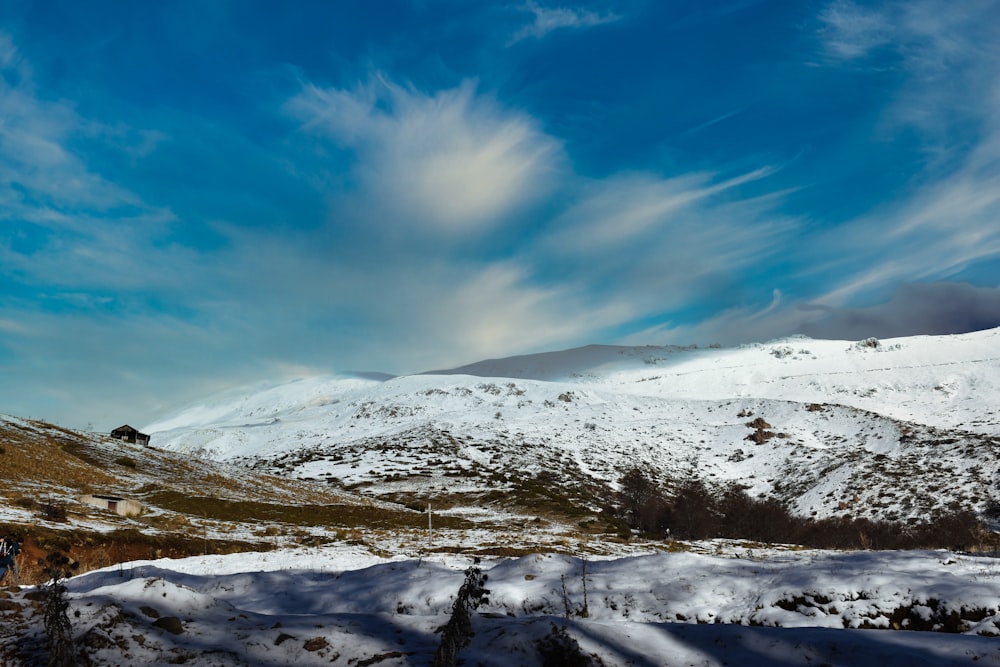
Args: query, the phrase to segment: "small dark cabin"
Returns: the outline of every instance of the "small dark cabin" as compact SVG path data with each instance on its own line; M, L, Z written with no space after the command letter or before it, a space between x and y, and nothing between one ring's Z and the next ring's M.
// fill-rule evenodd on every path
M126 424L115 429L111 433L111 437L131 443L143 444L149 446L150 436L140 432L136 429Z

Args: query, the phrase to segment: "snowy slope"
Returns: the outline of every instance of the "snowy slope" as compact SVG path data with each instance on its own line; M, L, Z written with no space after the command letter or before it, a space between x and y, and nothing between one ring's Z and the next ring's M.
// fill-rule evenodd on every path
M613 386L622 391L665 398L695 398L712 399L747 397L850 405L900 419L936 426L1000 434L1000 332L1000 328L966 334L848 342L796 337L731 349L683 347L635 347L591 346L563 351L481 362L449 371L477 376L566 381Z
M995 559L930 552L836 553L736 552L719 543L714 556L679 553L593 561L547 554L483 563L490 599L472 619L473 638L458 654L465 664L532 667L537 665L586 663L542 661L545 648L558 638L609 665L742 665L748 667L821 664L862 667L996 664L1000 659L1000 570ZM347 545L317 549L135 562L68 579L69 609L75 643L97 665L279 665L378 664L386 666L429 665L470 559L444 555L420 560L378 558ZM4 665L37 664L44 647L41 613L24 598L27 591L14 592L7 598L0 634ZM906 628L917 632L862 631L857 628Z
M694 472L710 481L736 481L754 493L776 495L802 515L829 516L840 512L895 519L920 518L951 505L979 509L1000 490L1000 329L961 335L858 342L790 339L732 349L589 347L480 363L447 372L378 380L340 377L312 378L212 400L145 428L156 446L238 461L291 475L366 487L366 493L474 493L509 489L520 478L551 474L575 485L616 480L624 469L638 464L674 478ZM746 439L758 432L774 435L760 443ZM767 422L764 430L748 426L757 417Z

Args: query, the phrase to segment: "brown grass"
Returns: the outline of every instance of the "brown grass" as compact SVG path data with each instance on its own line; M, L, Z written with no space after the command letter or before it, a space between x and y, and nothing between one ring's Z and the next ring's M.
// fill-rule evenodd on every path
M73 571L78 574L132 560L163 558L179 558L207 553L222 554L271 549L268 545L234 540L207 539L173 534L148 535L133 529L125 529L102 533L76 529L58 530L38 526L28 527L0 523L0 531L24 536L23 550L18 559L21 585L44 583L43 567L41 563L47 554L57 551L64 553L77 565Z
M328 526L382 528L420 528L426 525L426 515L403 509L388 508L376 505L346 504L286 504L244 500L231 500L212 497L194 496L173 490L152 491L143 500L152 505L190 516L220 521L245 522L249 521L283 523L302 526ZM473 526L468 520L447 516L435 516L435 525L444 528L467 528Z
M8 424L0 423L0 444L5 450L0 456L0 478L10 481L8 489L19 482L30 482L33 486L52 485L73 489L79 489L86 485L101 484L113 484L115 479L81 454L81 448L67 438L58 436L58 432L18 428Z

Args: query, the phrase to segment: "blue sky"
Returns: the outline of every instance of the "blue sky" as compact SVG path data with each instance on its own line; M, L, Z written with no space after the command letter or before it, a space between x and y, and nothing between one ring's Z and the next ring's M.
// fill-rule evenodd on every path
M214 392L242 384L353 370L411 373L496 357L589 344L732 344L795 334L842 338L964 331L1000 325L1000 3L979 1L821 2L579 2L427 0L365 2L30 2L1 0L0 5L0 412L104 429L126 422L139 425Z

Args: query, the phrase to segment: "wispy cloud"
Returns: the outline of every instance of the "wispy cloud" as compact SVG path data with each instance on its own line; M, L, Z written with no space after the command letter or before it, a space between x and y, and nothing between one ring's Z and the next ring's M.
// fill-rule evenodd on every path
M367 196L389 209L394 224L459 235L476 232L500 222L506 214L541 194L562 159L560 143L542 132L535 121L526 115L501 109L494 101L476 91L475 82L467 82L458 88L427 94L392 83L382 76L378 76L354 90L320 88L308 83L286 106L288 113L302 121L304 131L322 134L355 154L352 172Z
M745 111L745 108L741 108L712 118L689 129L683 132L681 136L690 136L717 124L725 121Z
M617 21L622 17L611 12L603 14L588 10L569 8L546 8L533 1L528 1L523 8L534 15L533 22L525 26L515 33L508 42L508 46L528 38L540 39L553 31L565 28L576 29L592 27Z
M702 345L719 344L728 346L754 342L763 342L798 332L804 322L821 318L821 314L815 313L809 314L786 301L780 291L774 289L771 301L765 306L755 304L733 306L697 322L680 322L666 321L624 337L622 343L638 345L647 344L693 344Z
M994 2L972 2L956 8L937 0L862 5L838 0L820 12L818 36L829 67L880 72L891 69L892 88L886 90L874 139L885 144L907 137L925 158L914 166L911 180L871 210L831 225L801 225L794 260L799 284L812 286L813 294L795 290L768 305L736 305L698 323L665 322L628 337L628 341L737 343L772 338L797 331L819 336L843 337L904 335L908 332L945 333L998 324L995 289L948 283L921 285L918 281L948 281L1000 257L1000 133L1000 30ZM849 304L879 303L883 304L860 308ZM898 285L910 283L891 296ZM869 140L861 148L872 151Z
M851 257L850 261L840 260L843 276L820 301L839 305L870 289L882 289L909 280L946 279L977 262L1000 257L1000 184L1000 27L995 2L971 2L956 6L936 0L921 2L890 2L874 7L860 7L850 2L835 1L821 15L824 25L819 34L829 52L847 61L874 58L879 48L888 56L898 83L882 111L880 140L889 141L899 136L912 137L924 156L909 186L876 209L825 233L821 244L831 257ZM818 261L812 269L833 268L835 261Z
M952 6L938 0L876 4L835 0L809 23L809 84L860 85L841 119L814 102L769 113L799 91L796 68L784 61L779 95L765 86L711 98L715 75L727 74L728 55L699 70L696 54L719 48L709 36L740 33L747 22L794 18L774 3L739 3L688 13L691 37L664 42L659 32L588 3L526 4L465 12L448 25L420 23L420 47L462 34L439 52L416 55L389 47L425 14L417 11L400 25L364 24L373 31L353 46L321 52L298 51L261 19L262 44L189 83L176 68L178 90L164 88L155 104L133 98L129 79L74 100L90 69L69 86L65 72L49 80L32 70L49 59L30 62L11 37L0 35L0 355L19 375L43 378L46 392L72 376L52 402L97 415L103 402L175 401L229 383L306 370L371 369L405 373L493 357L594 342L728 342L777 336L887 298L899 282L960 279L1000 257L1000 48L993 5L975 0ZM535 65L545 49L488 49L474 34L485 17L510 19L511 44L622 21L599 35L610 49ZM903 174L865 208L830 201L853 198L842 184L862 181L854 170L886 147L886 166ZM670 80L669 103L642 106L643 93L664 83L662 66L690 56L693 70ZM576 86L547 90L598 62L612 74L576 98ZM773 49L750 52L739 76L772 71ZM292 94L275 60L304 53ZM111 368L97 395L80 397L95 363ZM630 59L636 38L658 58L656 68ZM385 72L355 74L353 63L379 57ZM253 75L242 69L243 55L261 66ZM707 97L686 107L684 94ZM786 157L814 139L791 164ZM11 388L0 399L18 406ZM139 4L135 21L151 17Z
M893 22L891 17L882 11L857 4L848 0L837 0L828 5L820 14L821 34L826 51L829 56L836 59L851 60L867 56L874 50L890 43L894 36Z
M774 172L769 168L761 168L729 179L715 179L712 174L696 173L665 179L646 174L623 174L587 186L585 196L556 221L556 227L561 229L552 243L554 252L604 252L631 245L638 239L645 241L650 236L686 236L687 232L715 234L710 230L722 221L717 220L689 226L691 213L708 208L722 209L717 203L710 200L738 187L764 178Z
M69 135L78 129L78 120L70 108L61 104L42 102L18 87L3 86L0 82L0 115L5 120L0 126L0 187L4 190L6 207L0 215L8 219L15 217L43 224L71 224L71 219L65 213L87 207L109 208L121 204L133 204L134 200L128 193L90 172L82 162L65 148Z
M574 283L576 289L589 294L595 303L627 303L633 320L652 317L704 300L722 304L741 300L735 287L743 279L738 277L766 266L783 252L799 227L799 220L780 213L781 196L772 196L765 181L772 170L764 168L729 178L700 173L666 179L648 174L622 174L599 182L579 184L580 198L554 220L551 230L538 242L536 263L555 279Z
M0 33L0 221L4 222L0 235L0 260L5 272L13 273L28 284L43 285L50 292L66 291L66 298L78 304L104 303L103 298L80 298L89 289L137 290L168 274L146 270L150 262L179 260L170 249L156 242L164 236L173 217L170 212L146 205L136 194L97 173L86 160L69 147L94 138L101 129L93 122L80 117L70 102L47 100L37 90L29 65L19 53L9 36Z
M958 5L941 0L924 0L917 2L893 0L874 5L859 5L847 0L834 0L819 15L818 39L832 66L861 66L895 71L900 77L900 88L889 95L885 115L889 133L898 131L900 125L908 125L920 131L926 141L940 142L955 139L955 124L974 124L996 118L997 63L1000 58L999 21L996 3L991 0L972 0Z
M330 219L341 225L387 230L370 239L368 250L318 258L310 270L301 250L289 246L282 254L290 261L268 258L269 266L284 266L309 285L349 285L364 276L366 291L384 296L364 304L340 289L325 299L332 312L351 312L384 332L400 331L400 340L388 345L385 333L379 338L385 363L401 349L411 364L441 365L443 357L456 364L477 358L596 339L601 333L725 287L726 277L778 250L781 239L795 228L795 221L775 213L781 197L773 197L766 181L776 172L769 166L727 176L708 172L665 177L639 172L618 174L596 181L573 174L565 163L559 143L542 132L534 118L501 107L470 84L429 95L393 84L381 75L355 90L318 88L308 83L284 108L301 123L301 131L347 150L356 191L332 198ZM519 236L508 257L465 247L457 253L448 243L423 244L414 256L414 235L450 240L488 231L499 225L514 226ZM257 248L266 245L249 239L236 245ZM382 267L375 275L366 266L376 259ZM406 346L405 340L422 341L419 349ZM508 213L527 210L526 220ZM523 209L537 199L540 210Z
M835 307L808 302L786 301L777 290L769 306L745 306L733 307L697 323L663 323L629 336L625 341L633 344L668 343L722 344L729 345L767 341L797 333L820 339L859 340L870 337L888 338L915 335L940 335L966 332L1000 326L1000 287L976 287L966 283L936 282L932 283L905 283L899 286L887 301L863 308Z
M417 363L422 370L445 365L459 365L470 360L518 353L526 349L543 350L570 340L579 340L581 332L604 328L609 323L635 316L632 304L626 301L595 303L572 284L539 285L534 276L535 268L516 261L500 261L479 267L443 264L421 272L421 281L410 282L393 304L398 309L405 303L421 312L408 313L406 329L400 327L396 350L402 350L413 336L422 341L422 349L409 351L407 364Z

